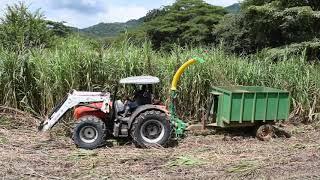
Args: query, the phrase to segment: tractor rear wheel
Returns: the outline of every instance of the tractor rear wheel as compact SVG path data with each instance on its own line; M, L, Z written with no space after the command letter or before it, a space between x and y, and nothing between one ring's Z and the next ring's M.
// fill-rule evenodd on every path
M150 110L140 114L135 120L132 125L131 132L130 130L131 134L134 144L138 147L142 147L142 148L158 146L163 146L167 145L168 142L171 135L171 129L169 120L167 115L164 113L160 111L154 110Z
M80 118L79 118L78 122L75 125L73 132L73 139L76 146L85 149L94 149L103 145L105 141L106 133L106 126L104 122L102 120L95 116L84 116Z
M259 140L263 141L267 141L271 140L274 135L274 127L272 125L268 124L264 124L259 127L258 128L256 132L256 136Z

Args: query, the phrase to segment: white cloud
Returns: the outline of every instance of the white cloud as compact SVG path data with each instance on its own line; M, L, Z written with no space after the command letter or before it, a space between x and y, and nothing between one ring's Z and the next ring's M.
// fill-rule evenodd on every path
M47 13L46 14L47 19L60 22L65 21L67 25L75 27L83 28L89 26L96 24L103 21L105 19L101 18L103 17L102 13L100 13L93 15L84 14L80 13L77 11L66 9L62 9L58 10L55 10L55 12L51 12L51 11Z
M95 0L81 0L81 3L87 5L92 6L96 6L98 2Z
M56 21L66 21L67 26L68 25L77 27L82 28L86 27L102 22L123 22L127 21L131 19L135 19L139 18L143 16L147 13L148 9L138 6L107 6L104 12L99 12L95 14L92 14L82 13L78 11L70 9L59 9L52 11L48 11L45 13L47 18Z
M15 1L15 3L19 1L13 0L0 0L0 14L1 16L4 12L4 11L8 4L14 3Z
M107 11L105 15L105 22L123 22L132 19L136 19L144 16L148 11L149 10L145 8L140 6L114 6L110 5L112 6L108 6Z

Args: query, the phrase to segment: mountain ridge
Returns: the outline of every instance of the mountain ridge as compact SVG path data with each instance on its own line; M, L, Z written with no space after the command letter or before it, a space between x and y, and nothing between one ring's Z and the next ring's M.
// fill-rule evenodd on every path
M143 22L144 17L142 17L138 19L133 19L126 22L102 23L104 22L102 22L97 24L86 28L81 29L77 28L74 28L76 32L79 32L85 35L93 37L114 37L127 30L128 29L136 28L136 27L140 26ZM240 3L235 3L235 4L225 7L226 10L230 13L238 13L240 10Z
M120 22L108 23L104 23L102 22L92 26L90 26L86 28L81 29L77 29L77 31L89 36L98 37L112 37L116 36L120 33L125 31L127 29L133 28L139 26L141 23L142 25L143 20L141 18L139 19L133 19L126 22Z

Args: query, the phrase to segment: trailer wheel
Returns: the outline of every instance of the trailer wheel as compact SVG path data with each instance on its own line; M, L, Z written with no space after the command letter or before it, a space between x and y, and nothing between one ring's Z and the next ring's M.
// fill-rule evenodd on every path
M73 140L77 147L85 149L94 149L103 145L105 141L106 133L106 126L104 122L100 119L95 116L84 116L80 118L79 118L78 122L75 125L73 132Z
M271 140L274 135L274 127L272 125L266 124L265 125L261 125L257 130L256 132L256 136L259 140L263 141L267 141Z
M171 130L170 123L166 114L160 111L155 110L151 110L140 114L135 120L132 125L131 131L131 136L136 147L147 148L145 147L159 146L163 146L167 145L168 142L171 134Z

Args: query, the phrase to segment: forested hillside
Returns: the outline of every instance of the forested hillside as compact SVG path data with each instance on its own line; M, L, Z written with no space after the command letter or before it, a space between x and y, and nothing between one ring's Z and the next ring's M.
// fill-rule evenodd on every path
M235 4L225 7L226 11L230 13L239 13L240 11L241 6L240 3L235 3Z
M226 46L230 51L242 54L254 53L263 49L278 48L276 49L271 49L270 53L275 54L281 54L286 48L290 54L300 52L306 49L308 56L312 59L319 59L319 54L318 50L319 48L320 22L319 10L320 6L319 1L290 0L271 0L267 1L251 0L243 1L241 13L236 15L228 15L221 21L214 32L219 40L223 40Z
M319 42L318 38L320 33L319 8L319 3L315 1L296 1L274 0L264 1L252 0L244 1L241 6L241 10L238 14L228 13L224 9L203 2L199 0L179 0L171 6L150 11L147 15L143 24L138 31L132 31L132 37L147 37L152 41L154 48L167 47L173 44L188 45L193 44L210 45L214 46L222 42L228 51L239 54L246 54L255 53L264 50L276 59L287 51L290 54L300 53L305 50L308 57L313 60L319 58Z
M81 29L75 28L74 30L75 32L79 32L89 36L96 37L106 38L107 37L115 37L129 29L133 29L138 27L142 25L144 20L150 18L149 16L150 14L146 16L139 19L130 20L126 22L122 23L118 22L112 23L101 23L85 28ZM225 7L225 10L229 13L238 13L240 10L240 4L238 3L233 4L233 5ZM154 10L149 12L153 12L161 10Z
M96 25L88 27L88 28L81 29L77 29L77 31L82 33L85 35L96 37L115 37L129 29L135 28L141 25L143 21L142 19L137 19L139 20L131 20L124 23L100 23Z

